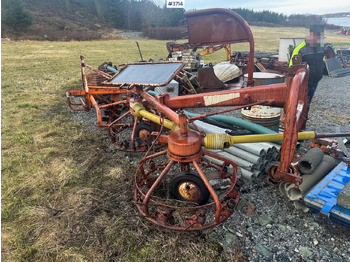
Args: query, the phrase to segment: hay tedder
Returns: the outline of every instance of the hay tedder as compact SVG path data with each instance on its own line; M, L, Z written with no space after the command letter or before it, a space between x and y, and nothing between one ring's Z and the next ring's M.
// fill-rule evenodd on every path
M184 62L143 62L126 64L116 73L111 64L105 64L98 69L86 65L81 57L83 89L67 91L68 106L74 110L88 110L95 108L98 126L107 128L113 145L121 151L146 151L135 173L135 183L134 200L139 211L148 220L158 225L169 229L195 231L212 227L226 220L234 211L238 203L242 182L237 175L237 164L206 149L222 149L234 146L239 143L247 143L265 141L282 141L280 165L271 166L268 173L268 180L275 184L284 181L292 183L297 187L302 182L302 178L292 164L298 140L308 139L316 137L315 132L300 132L306 121L308 108L307 89L308 71L306 65L301 64L290 67L286 76L286 82L267 86L254 86L253 75L254 63L247 64L248 79L246 88L231 90L225 90L181 96L170 97L168 93L160 94L154 91L156 87L166 86L183 73ZM254 61L254 40L248 24L236 13L223 9L210 9L185 13L189 34L189 44L193 49L214 44L223 45L234 43L248 42L250 47L250 61ZM204 117L250 107L255 105L265 105L283 108L284 133L261 135L231 136L227 134L205 134L193 122ZM193 117L186 115L182 109L208 107L216 108L225 106L229 108ZM213 187L211 180L225 182L225 187ZM86 73L86 67L94 72L91 76ZM207 161L208 157L220 161L221 165L214 161ZM189 129L189 124L193 125L195 129Z

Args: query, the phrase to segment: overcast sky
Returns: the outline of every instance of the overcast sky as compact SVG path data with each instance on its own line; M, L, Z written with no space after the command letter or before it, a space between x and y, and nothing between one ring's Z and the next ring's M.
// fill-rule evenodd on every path
M254 11L269 10L287 15L294 14L319 14L319 15L331 13L346 12L350 12L350 0L335 0L333 1L325 0L260 0L185 0L185 11L196 9L217 8L242 8L253 9ZM153 0L161 5L165 2L161 0Z

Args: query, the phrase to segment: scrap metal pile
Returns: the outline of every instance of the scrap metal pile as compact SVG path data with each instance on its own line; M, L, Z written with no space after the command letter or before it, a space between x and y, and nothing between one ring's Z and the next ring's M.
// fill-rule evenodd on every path
M305 64L294 65L287 70L285 82L268 85L254 86L253 74L255 63L248 63L241 68L247 73L245 82L234 83L235 87L223 82L216 77L213 67L208 67L198 71L198 79L194 79L189 71L183 70L186 65L183 61L143 62L126 64L117 70L111 63L104 63L98 70L86 64L81 56L81 68L83 89L67 91L68 106L73 110L88 111L95 108L98 126L107 129L112 143L118 150L146 152L135 172L135 184L134 199L139 212L148 220L158 225L169 229L195 231L212 227L225 221L235 210L239 201L242 177L251 178L256 170L261 171L267 169L269 182L277 185L283 182L297 189L304 183L295 162L295 154L298 140L345 135L343 134L318 135L314 132L301 132L306 121L308 108L307 91L308 70ZM194 49L205 46L226 45L234 43L248 42L250 47L249 61L254 61L254 40L248 24L236 13L223 9L209 9L185 13L189 34L189 45ZM200 121L231 111L251 108L255 106L270 106L282 109L283 133L258 131L257 134L240 135L206 130ZM257 157L251 152L251 161L255 161L251 166L247 160L243 165L249 166L245 171L238 172L239 155L234 161L230 156L239 154L239 144L263 142L267 143L282 141L282 147L274 144L265 144L265 148L260 148L261 155ZM193 115L184 110L191 108L214 108L213 112ZM179 96L177 81L182 81L187 84L185 95ZM274 160L280 160L267 166L265 161L267 156ZM243 157L248 159L248 149L244 149ZM86 67L94 72L90 75L86 73ZM218 111L217 107L228 107ZM214 182L218 182L220 186L214 186Z

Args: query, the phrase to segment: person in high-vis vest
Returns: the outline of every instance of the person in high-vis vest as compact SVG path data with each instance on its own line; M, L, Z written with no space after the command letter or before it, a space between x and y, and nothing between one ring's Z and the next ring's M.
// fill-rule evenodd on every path
M306 62L309 67L308 92L308 101L310 106L311 101L317 88L318 82L322 79L324 66L324 62L323 64L325 54L324 43L324 37L323 35L324 29L323 25L311 25L309 32L306 37L306 40L299 44L293 51L290 61L289 66L293 65L292 64L292 60L293 56L297 55L301 55L302 62Z

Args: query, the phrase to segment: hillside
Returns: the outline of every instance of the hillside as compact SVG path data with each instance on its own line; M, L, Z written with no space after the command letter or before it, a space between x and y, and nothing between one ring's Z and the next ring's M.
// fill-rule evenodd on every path
M34 0L2 0L2 37L18 40L24 39L35 40L58 40L62 41L77 40L88 40L104 38L116 34L109 34L116 30L125 30L140 31L147 27L175 27L179 25L179 21L184 19L184 9L175 9L157 6L153 1L149 0ZM284 15L269 11L258 12L242 8L232 9L242 16L250 25L271 26L282 26L303 27L327 17L337 16L337 14L328 14L323 16L309 15L292 15L288 17ZM350 13L339 13L338 16L349 15Z
M72 39L81 40L100 39L102 34L115 29L140 31L145 26L177 26L180 20L183 19L183 9L172 9L162 8L149 0L138 1L134 0L5 0L2 4L2 16L4 13L8 20L13 18L7 14L7 12L17 16L17 20L22 18L16 5L24 4L24 8L32 18L32 24L26 28L18 27L15 31L9 22L9 27L2 27L2 37L24 37L39 40L46 37L50 40L68 40ZM15 18L13 23L17 22ZM4 21L2 18L2 26Z
M105 20L103 14L99 17L96 11L97 3L100 1L80 0L23 0L25 8L29 13L32 19L32 23L27 29L22 31L20 30L15 31L7 28L2 28L2 37L21 38L37 40L41 40L45 39L52 40L67 40L72 39L83 40L96 39L101 37L101 33L112 28L111 24ZM14 3L8 0L3 3L4 10L8 5L10 9Z
M49 0L26 0L25 3L27 8L33 17L33 24L48 27L54 28L58 30L68 30L69 28L76 29L89 29L96 30L103 25L103 21L98 19L98 17L92 13L88 12L84 6L77 1L65 1L59 0L55 1Z

